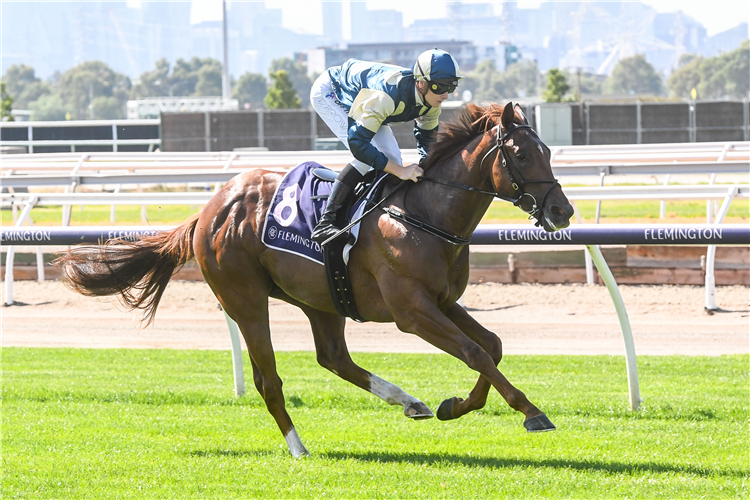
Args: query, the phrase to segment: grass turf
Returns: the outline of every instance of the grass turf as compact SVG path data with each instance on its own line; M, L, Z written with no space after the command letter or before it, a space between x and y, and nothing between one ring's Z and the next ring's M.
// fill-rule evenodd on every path
M504 359L500 369L559 426L557 432L527 435L522 426L522 415L511 410L494 390L485 409L451 422L407 420L401 412L317 366L314 353L276 353L288 409L312 457L294 460L247 374L248 396L233 398L230 352L161 350L106 350L3 348L2 355L2 497L11 498L455 498L747 498L750 463L748 423L750 357L746 355L714 357L639 357L639 367L644 405L640 412L629 411L624 358L604 356L514 356ZM434 410L445 397L466 394L476 380L473 373L448 355L353 354L355 361L425 401Z
M602 201L601 218L603 223L608 219L643 219L655 222L659 221L660 207L659 201ZM151 224L179 224L199 210L199 206L179 205L147 206L147 221ZM666 217L663 222L668 223L675 218L696 218L695 223L705 223L706 211L706 201L672 201L666 203ZM110 206L74 206L71 212L71 225L110 225ZM481 223L491 223L501 221L515 221L522 222L528 218L522 211L508 203L492 203ZM38 206L30 213L35 225L50 226L61 225L62 217L62 207ZM140 206L118 206L116 210L115 224L145 224L142 219ZM732 204L727 215L729 220L736 223L747 222L750 218L750 199L735 199ZM577 205L582 217L588 222L592 222L596 216L596 201L578 201ZM5 210L0 215L1 225L8 226L13 224L12 212Z

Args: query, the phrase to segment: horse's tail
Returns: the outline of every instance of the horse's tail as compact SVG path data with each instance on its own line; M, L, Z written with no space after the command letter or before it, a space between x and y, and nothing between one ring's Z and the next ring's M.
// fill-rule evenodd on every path
M194 256L193 245L193 234L200 214L196 214L179 227L131 242L118 239L109 241L101 245L85 245L74 247L60 255L53 264L61 270L63 283L69 288L86 296L118 295L123 304L132 310L137 308L144 311L144 319L147 325L153 321L156 309L167 285L173 274Z

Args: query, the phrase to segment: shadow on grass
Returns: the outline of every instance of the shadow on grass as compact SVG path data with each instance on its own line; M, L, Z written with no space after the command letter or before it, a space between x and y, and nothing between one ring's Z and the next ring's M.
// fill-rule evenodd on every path
M208 458L216 458L225 457L234 458L257 457L265 457L278 454L278 450L267 449L263 450L249 450L216 449L212 450L195 450L185 453L188 455L193 457Z
M517 467L567 469L618 474L629 474L645 472L674 474L674 473L695 475L704 477L721 476L742 478L748 475L749 470L720 470L686 465L686 466L663 464L653 462L627 463L613 461L595 460L541 459L535 460L529 459L480 457L472 457L453 454L378 453L377 453L328 452L322 455L327 458L343 460L351 459L369 462L383 462L421 464L428 465L442 463L448 463L470 467L502 468Z

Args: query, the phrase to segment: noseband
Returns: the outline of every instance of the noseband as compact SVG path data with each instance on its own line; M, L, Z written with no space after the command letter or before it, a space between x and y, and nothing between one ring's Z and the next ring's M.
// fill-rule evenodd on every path
M465 190L489 195L509 202L529 214L529 220L533 217L537 219L536 226L541 226L539 214L543 207L547 197L553 188L560 183L557 179L547 180L526 180L516 166L517 175L514 175L510 165L513 164L504 146L506 141L516 129L533 129L529 124L512 126L504 135L500 135L502 126L498 125L495 145L485 154L480 163L480 172L482 171L485 160L499 148L502 159L502 164L508 175L512 186L518 196L510 197L499 194L499 190L495 187L493 178L490 173L490 181L493 191L481 190L468 185L448 180L421 176L421 180L450 186ZM539 205L535 196L524 189L526 185L536 183L551 183L544 193ZM526 211L521 205L524 197L530 197L532 201L532 210Z
M529 218L533 217L537 219L536 226L541 226L540 218L537 214L542 210L547 197L551 191L560 182L556 179L548 180L525 180L518 167L515 167L517 177L513 172L510 165L514 164L511 159L504 146L509 137L517 130L522 129L533 129L529 124L511 126L501 137L501 126L497 126L497 136L495 145L485 154L480 164L480 171L482 170L484 162L496 149L500 150L500 156L502 156L502 164L508 175L512 186L517 195L515 198L509 198L499 195L499 191L494 184L494 178L490 172L490 182L495 193L487 193L512 203L519 208L529 214ZM550 185L546 190L543 195L540 203L538 204L535 196L524 189L527 184L534 184L537 183L549 183ZM532 207L530 211L526 211L521 205L522 201L524 197L530 197L532 201Z

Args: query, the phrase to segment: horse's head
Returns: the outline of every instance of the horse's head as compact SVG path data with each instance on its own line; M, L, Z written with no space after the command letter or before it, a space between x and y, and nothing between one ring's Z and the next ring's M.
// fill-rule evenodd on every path
M500 121L490 132L495 134L495 145L483 158L492 161L491 183L493 188L501 197L508 199L537 220L537 225L541 225L546 231L553 232L568 226L570 218L574 212L558 181L554 177L551 167L549 149L530 126L520 106L514 106L510 101L503 109Z

